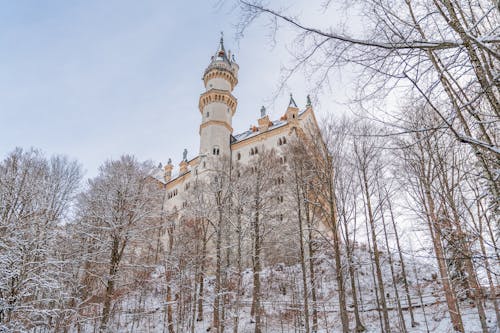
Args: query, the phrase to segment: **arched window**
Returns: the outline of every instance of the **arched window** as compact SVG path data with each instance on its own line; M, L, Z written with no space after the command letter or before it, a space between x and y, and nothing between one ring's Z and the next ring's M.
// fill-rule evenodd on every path
M237 160L241 160L241 153L237 153Z
M220 152L219 147L214 147L213 150L213 155L219 155Z
M254 150L254 154L258 154L258 150L256 147Z
M286 139L284 136L282 139L282 144L286 144Z
M206 117L208 118L210 114L209 112L206 112Z
M282 145L282 140L280 137L278 141L278 146Z

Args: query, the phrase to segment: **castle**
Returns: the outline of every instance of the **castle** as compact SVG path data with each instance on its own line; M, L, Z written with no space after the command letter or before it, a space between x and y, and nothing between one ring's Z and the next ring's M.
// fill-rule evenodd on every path
M279 156L281 163L286 165L287 159L284 149L297 129L319 132L318 126L309 97L305 109L300 110L291 94L288 107L281 118L277 120L271 120L263 106L256 126L251 126L249 130L233 135L232 120L237 110L237 99L231 94L238 82L238 73L239 67L230 51L226 52L222 36L217 51L211 58L210 62L203 75L205 90L199 97L199 110L201 117L201 122L199 130L200 138L200 150L198 156L187 160L187 150L185 150L177 172L174 173L174 167L170 158L166 165L153 171L152 176L166 187L166 210L179 210L186 206L186 199L183 195L189 188L193 178L207 173L217 163L217 159L224 157L244 165L249 162L257 155L267 150L275 150Z

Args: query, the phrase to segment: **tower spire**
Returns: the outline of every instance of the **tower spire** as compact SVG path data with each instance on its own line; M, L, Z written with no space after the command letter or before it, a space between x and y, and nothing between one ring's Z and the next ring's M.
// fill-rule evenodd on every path
M220 34L220 50L224 50L223 37L223 31L221 31Z
M227 52L226 51L224 45L223 32L221 31L219 46L214 58L212 59L215 60L220 60L225 61L229 63L231 62Z
M291 92L290 94L290 99L288 107L293 107L297 108L297 105L294 99L293 100L293 96Z

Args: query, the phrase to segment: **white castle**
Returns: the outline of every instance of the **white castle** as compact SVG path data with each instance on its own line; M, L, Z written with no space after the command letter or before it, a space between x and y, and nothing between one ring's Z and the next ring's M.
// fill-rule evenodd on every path
M176 210L181 209L187 205L184 194L188 189L193 178L203 174L213 168L218 159L224 157L231 161L237 162L243 165L249 162L260 153L274 149L279 156L281 163L286 164L287 158L284 149L296 129L312 131L319 133L318 125L308 95L306 108L300 111L291 94L289 105L281 118L277 120L271 120L266 113L266 109L262 106L260 117L257 121L257 126L251 126L249 130L238 134L233 134L232 120L237 110L237 99L231 94L238 82L238 73L239 67L230 51L226 52L223 41L221 36L219 47L204 72L203 79L205 90L199 98L199 109L201 116L200 133L200 148L198 156L188 160L186 150L184 150L183 158L179 165L179 169L174 173L174 167L170 158L164 168L159 168L154 171L152 176L166 187L166 210Z

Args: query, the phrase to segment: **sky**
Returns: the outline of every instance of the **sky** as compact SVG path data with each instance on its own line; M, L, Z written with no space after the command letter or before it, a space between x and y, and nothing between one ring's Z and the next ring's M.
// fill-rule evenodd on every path
M165 163L170 157L176 165L181 159L184 148L188 149L188 157L196 156L199 148L199 126L201 118L198 108L198 99L203 90L202 74L217 49L221 31L223 31L226 49L232 49L240 68L238 85L233 93L238 100L238 107L232 123L236 134L257 123L261 106L265 104L272 119L278 118L285 112L289 97L287 92L272 100L279 81L281 68L291 61L288 50L291 33L282 32L276 45L270 42L269 32L264 23L258 21L247 30L243 38L235 39L239 14L227 2L221 6L219 1L116 0L98 1L56 1L0 0L0 159L16 147L41 149L46 155L63 154L81 162L87 177L94 177L104 160L117 158L123 154L134 154L138 159ZM337 88L322 97L320 108L315 110L319 118L342 110L349 84L339 79ZM304 107L308 90L307 80L299 75L289 81L288 86L299 106ZM299 14L308 5L306 0L291 4ZM315 11L306 14L314 18Z

